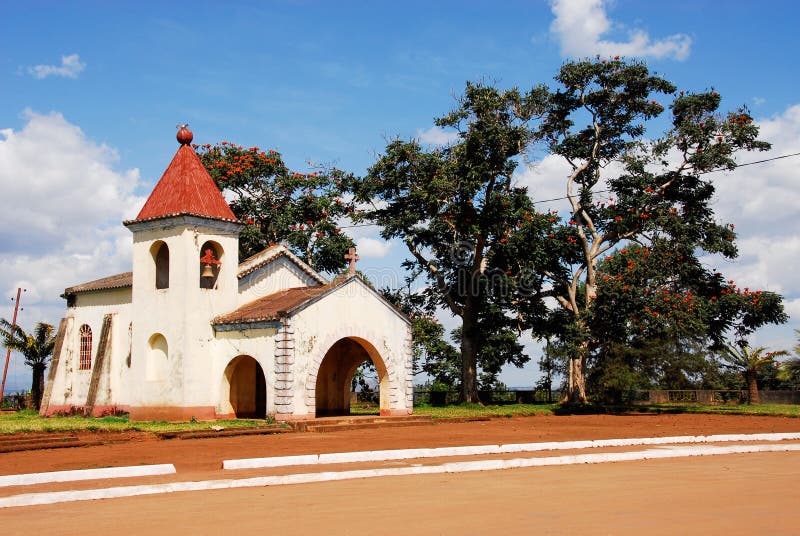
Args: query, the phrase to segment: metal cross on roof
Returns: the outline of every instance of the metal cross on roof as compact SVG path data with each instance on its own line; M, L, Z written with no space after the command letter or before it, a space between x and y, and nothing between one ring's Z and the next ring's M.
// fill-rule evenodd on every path
M356 248L352 247L348 249L348 254L344 255L345 259L350 261L349 264L349 275L352 276L356 274L355 263L360 259L356 252Z

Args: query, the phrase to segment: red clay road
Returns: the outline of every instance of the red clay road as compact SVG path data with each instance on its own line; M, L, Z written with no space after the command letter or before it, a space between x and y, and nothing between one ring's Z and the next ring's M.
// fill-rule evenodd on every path
M721 456L455 474L396 477L275 487L183 493L0 510L0 528L7 534L349 534L698 534L800 534L800 454L792 452ZM145 463L175 463L179 473L190 470L209 478L236 477L219 469L220 460L246 457L391 448L630 437L800 431L800 419L717 416L663 415L659 416L583 416L504 419L481 423L441 424L436 426L354 431L331 434L289 434L278 436L159 441L146 438L105 446L0 455L1 474Z

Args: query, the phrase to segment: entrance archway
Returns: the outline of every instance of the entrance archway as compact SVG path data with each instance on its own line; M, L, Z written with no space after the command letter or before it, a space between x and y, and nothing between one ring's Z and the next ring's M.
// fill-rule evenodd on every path
M317 374L315 390L315 411L317 417L325 416L350 415L350 404L351 382L356 371L361 364L368 360L372 361L378 374L380 397L380 407L384 408L387 401L387 392L388 377L384 363L374 346L365 340L354 337L347 337L339 340L331 346L322 360Z
M229 403L236 418L266 418L266 384L264 372L260 364L252 356L242 355L232 360L225 369L225 375L229 388Z

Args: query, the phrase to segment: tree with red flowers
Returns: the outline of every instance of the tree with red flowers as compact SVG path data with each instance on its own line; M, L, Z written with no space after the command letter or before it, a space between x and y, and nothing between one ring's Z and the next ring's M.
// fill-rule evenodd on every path
M551 261L536 266L552 285L551 292L570 326L561 328L573 349L568 365L566 402L587 403L585 375L587 359L602 341L590 324L605 275L598 271L601 259L632 244L653 248L658 240L670 244L671 256L660 259L673 268L687 262L696 265L698 254L718 254L731 259L737 255L734 227L717 222L711 203L715 189L709 172L736 169L735 157L739 152L769 149L769 144L758 139L758 129L745 107L726 113L720 111L721 96L715 91L679 92L671 82L651 72L644 63L617 58L567 62L555 78L557 86L549 91L547 110L536 136L546 144L549 154L562 158L568 170L565 176L552 178L564 182L568 208L565 218L553 213L553 227L543 247ZM666 288L647 298L679 300L687 314L693 298ZM669 110L667 131L658 138L646 137L648 123L655 124ZM643 323L664 314L655 304L640 312ZM621 262L634 269L641 260L633 257L630 249ZM644 289L629 285L626 296L641 297ZM594 313L596 323L605 319Z
M257 147L245 148L225 141L215 145L207 144L195 147L202 162L221 191L228 197L232 211L246 226L240 234L240 258L245 259L272 245L283 243L294 253L315 269L323 272L336 273L347 265L343 255L354 245L352 239L341 230L340 223L353 209L343 198L343 183L348 176L340 170L332 169L303 173L291 171L284 163L280 154L274 150L264 151Z
M786 322L787 317L783 310L780 296L772 292L739 288L732 280L725 281L720 273L709 270L680 242L656 237L646 246L633 243L608 255L597 264L597 294L586 316L588 331L596 342L589 357L588 388L608 401L620 402L624 391L645 388L667 381L676 381L709 368L703 354L705 349L718 350L725 347L727 339L732 338L745 345L747 335L765 324ZM679 388L672 386L659 385L663 388Z

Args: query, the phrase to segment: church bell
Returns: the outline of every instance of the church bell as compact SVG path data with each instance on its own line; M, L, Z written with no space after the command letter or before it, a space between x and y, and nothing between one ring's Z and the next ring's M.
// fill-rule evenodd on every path
M201 275L202 278L213 278L214 276L213 269L211 265L212 264L204 264L203 269Z

